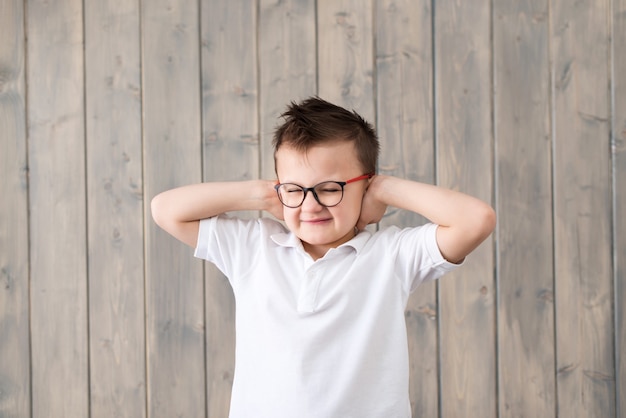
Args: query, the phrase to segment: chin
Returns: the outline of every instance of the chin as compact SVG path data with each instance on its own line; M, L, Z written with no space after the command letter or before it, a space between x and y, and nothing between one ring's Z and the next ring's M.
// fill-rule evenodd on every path
M323 237L312 234L308 233L310 234L304 233L306 234L297 234L298 238L303 241L309 244L314 245L327 245L332 242L335 241L327 237Z
M348 241L353 237L348 237L351 230L347 232L342 234L332 234L332 235L320 233L321 234L311 233L307 233L297 234L300 239L305 242L312 245L323 246L331 246L335 247L341 244L334 245L332 244L339 243L343 243Z

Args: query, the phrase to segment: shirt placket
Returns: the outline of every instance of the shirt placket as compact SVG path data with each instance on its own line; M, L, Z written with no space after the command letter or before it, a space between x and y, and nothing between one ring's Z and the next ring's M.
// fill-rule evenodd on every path
M314 313L316 310L319 290L322 278L322 275L317 265L313 265L306 269L303 279L300 285L300 288L297 307L299 313Z

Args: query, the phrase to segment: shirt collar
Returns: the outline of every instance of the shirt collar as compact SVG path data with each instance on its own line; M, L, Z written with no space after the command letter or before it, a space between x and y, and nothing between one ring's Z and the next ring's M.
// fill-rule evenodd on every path
M300 240L291 232L281 232L270 235L270 238L278 245L283 247L302 248L302 244Z
M284 247L298 248L303 250L302 244L299 238L292 232L283 232L274 234L269 237L278 245ZM346 247L352 247L358 253L365 245L371 236L370 232L366 230L359 232L356 236L349 241L339 246L339 248Z

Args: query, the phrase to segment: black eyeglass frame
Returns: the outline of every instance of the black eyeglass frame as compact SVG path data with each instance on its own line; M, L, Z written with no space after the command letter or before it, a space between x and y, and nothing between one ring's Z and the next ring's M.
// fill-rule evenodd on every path
M340 204L343 199L344 193L344 186L350 183L372 178L374 175L374 173L367 173L359 176L345 181L325 181L317 184L311 187L304 187L294 183L277 183L274 187L277 193L277 195L280 201L285 207L292 208L297 208L301 206L304 202L306 198L308 192L311 191L317 203L324 207L334 207ZM337 203L333 205L326 205L321 202L314 188L327 183L335 183L341 187L341 197ZM295 186L299 188L303 191L303 195L302 200L299 204L295 206L288 205L282 200L279 188L284 185L290 185Z

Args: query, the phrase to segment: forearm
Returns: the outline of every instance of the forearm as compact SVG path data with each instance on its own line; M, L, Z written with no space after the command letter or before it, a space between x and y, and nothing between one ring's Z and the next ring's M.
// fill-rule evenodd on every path
M192 246L195 245L199 220L212 217L230 211L253 210L266 210L271 211L277 200L272 182L261 180L253 180L240 182L219 182L195 184L172 189L161 193L153 198L151 204L152 215L156 223L162 228L180 240Z
M429 184L412 181L395 177L379 175L373 181L368 192L373 192L375 198L387 205L418 213L437 225L448 226L463 223L471 211L477 205L482 206L486 204L478 199L462 193Z
M495 225L495 213L489 205L478 199L462 193L428 184L387 176L377 176L371 184L368 193L373 193L373 198L387 205L415 212L423 216L432 222L440 226L437 237L440 248L445 257L451 261L460 261L485 239L492 231Z
M161 215L179 221L192 221L212 217L229 211L250 210L264 210L266 206L266 199L273 190L269 182L261 180L238 182L221 182L203 183L185 186L165 191L154 197L151 205L154 217Z

